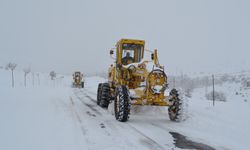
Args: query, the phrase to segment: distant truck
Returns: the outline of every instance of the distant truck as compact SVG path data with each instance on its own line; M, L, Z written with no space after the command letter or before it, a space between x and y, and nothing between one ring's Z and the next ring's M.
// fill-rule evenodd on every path
M78 72L74 72L73 77L73 82L72 86L76 88L84 88L84 83L83 74L81 72L77 71Z

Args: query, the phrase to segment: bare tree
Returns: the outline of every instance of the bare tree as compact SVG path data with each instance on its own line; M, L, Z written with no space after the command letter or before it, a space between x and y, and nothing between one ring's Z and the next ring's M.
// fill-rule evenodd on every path
M24 85L26 88L26 78L29 73L30 73L31 69L29 68L25 68L24 70L23 68L24 74Z
M55 71L51 71L49 75L50 75L52 81L53 80L56 78L56 75Z
M16 68L17 64L13 63L11 63L11 62L7 64L5 68L6 70L10 69L12 74L12 86L14 89L14 69Z
M34 81L35 83L34 78L34 71L32 74L32 84L34 88Z
M40 84L40 78L39 73L35 74L37 75L38 83L39 86Z

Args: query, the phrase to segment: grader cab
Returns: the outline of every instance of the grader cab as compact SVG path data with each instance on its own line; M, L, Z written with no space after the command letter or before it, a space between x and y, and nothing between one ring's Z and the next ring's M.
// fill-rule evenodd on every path
M73 77L73 84L72 82L73 87L84 88L84 85L83 74L80 73L82 72L74 72Z
M110 50L110 55L114 60L114 64L111 65L108 71L108 81L105 83L101 83L98 85L97 96L97 104L106 109L113 100L114 102L114 106L115 116L118 121L124 122L128 120L130 112L131 105L141 105L164 106L169 106L168 111L170 120L175 121L180 121L181 106L181 102L177 89L172 89L169 94L170 95L165 95L165 90L168 88L167 77L164 70L164 67L159 64L157 53L157 50L152 51L146 50L151 53L151 59L147 61L144 57L145 49L145 41L141 40L123 39L117 42L115 50ZM152 70L148 70L148 65L149 63L153 64ZM115 57L113 56L115 52Z

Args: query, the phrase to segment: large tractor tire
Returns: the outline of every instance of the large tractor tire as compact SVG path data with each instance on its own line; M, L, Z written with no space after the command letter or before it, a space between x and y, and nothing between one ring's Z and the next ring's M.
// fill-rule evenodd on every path
M108 108L108 106L110 102L111 95L110 91L110 87L108 83L103 83L101 87L100 98L100 103L99 105L103 108Z
M98 84L97 95L97 105L100 105L101 95L101 91L102 83L100 83Z
M180 98L179 99L179 94L177 90L176 89L172 89L170 92L170 96L172 96L172 99L169 100L172 102L172 105L169 106L168 111L169 117L171 121L175 121L177 122L181 121L182 113L182 102Z
M116 89L116 94L114 104L115 116L118 121L125 122L129 119L130 109L130 99L127 87L125 86L121 86Z

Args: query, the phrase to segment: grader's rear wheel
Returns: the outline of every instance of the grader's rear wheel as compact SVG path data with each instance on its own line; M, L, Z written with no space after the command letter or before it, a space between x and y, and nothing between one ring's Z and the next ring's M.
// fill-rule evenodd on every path
M169 100L172 102L172 105L169 106L168 111L169 117L171 121L181 121L182 105L181 99L179 98L179 94L177 90L176 89L172 89L170 92L170 96L172 96L172 99Z
M101 93L101 91L102 83L100 83L98 84L97 95L97 105L100 105Z
M99 103L102 108L108 108L108 106L110 102L111 95L110 92L110 87L108 83L103 83L101 87L100 98L100 103Z
M115 116L118 121L125 122L128 120L130 111L130 100L128 91L127 87L122 85L123 86L119 86L116 90L115 102L114 103Z

